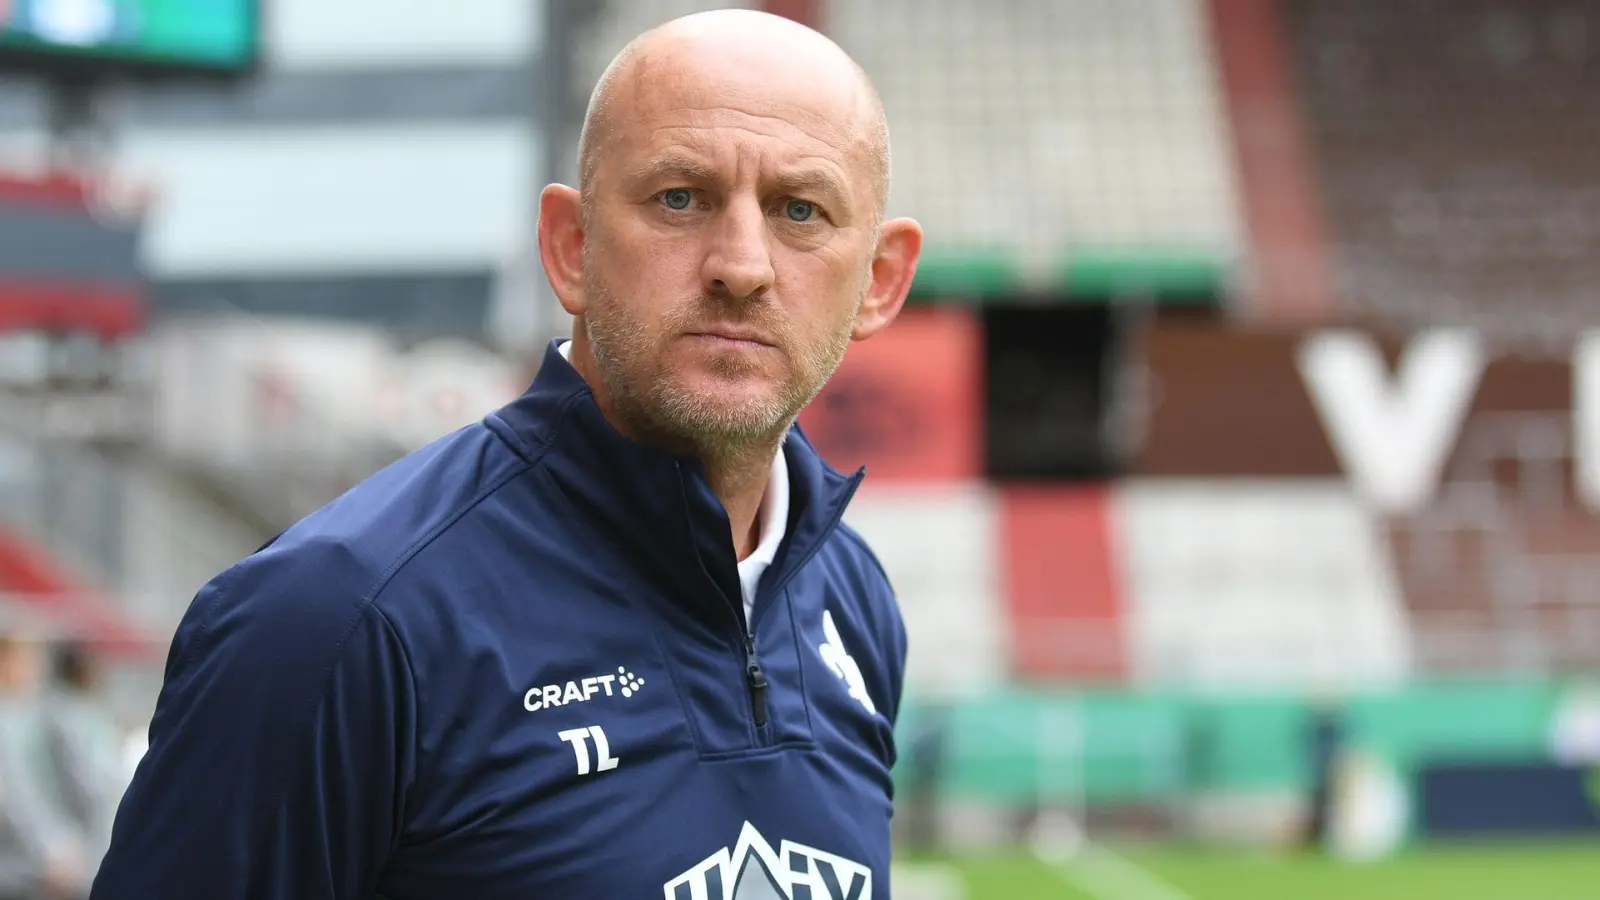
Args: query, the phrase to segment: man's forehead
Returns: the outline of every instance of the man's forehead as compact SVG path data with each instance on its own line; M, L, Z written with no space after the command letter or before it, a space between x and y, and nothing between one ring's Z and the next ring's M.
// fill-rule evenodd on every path
M703 80L676 79L642 87L634 96L626 123L640 132L663 128L740 129L756 134L779 136L792 140L815 140L845 148L860 130L859 120L863 118L859 105L851 99L797 90L785 90L782 86Z
M707 95L703 103L655 102L622 119L616 143L617 157L626 169L656 165L658 160L681 163L693 159L700 165L713 168L758 164L765 175L826 170L836 178L852 180L867 175L873 158L867 130L831 119L813 110L769 98Z
M663 117L652 123L639 120L640 129L624 145L635 162L666 156L693 156L708 164L717 165L758 163L765 168L786 167L823 161L847 169L851 162L854 140L843 132L816 134L802 127L774 120L686 110L676 117Z

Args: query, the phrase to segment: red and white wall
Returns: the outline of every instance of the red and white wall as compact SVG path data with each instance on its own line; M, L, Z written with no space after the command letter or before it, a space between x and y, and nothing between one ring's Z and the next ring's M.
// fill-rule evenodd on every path
M1593 425L1600 399L1585 388L1600 364L1599 344L1582 344L1570 362L1493 356L1468 333L1423 333L1403 341L1343 330L1238 330L1224 324L1156 325L1141 335L1130 356L1144 386L1144 433L1120 478L1104 483L1015 484L986 481L981 471L983 428L980 324L966 309L913 309L881 336L852 347L843 368L802 421L829 459L844 470L866 462L869 477L847 518L870 539L895 582L914 643L913 684L925 691L963 691L1008 678L1230 687L1296 684L1319 690L1398 679L1415 671L1523 664L1595 664L1600 642L1587 642L1600 622L1587 598L1582 566L1600 543L1600 521L1586 503L1595 480Z

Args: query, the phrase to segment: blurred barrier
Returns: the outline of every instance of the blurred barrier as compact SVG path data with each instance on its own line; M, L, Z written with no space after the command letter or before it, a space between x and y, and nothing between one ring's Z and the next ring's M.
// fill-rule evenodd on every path
M1567 838L1600 835L1600 790L1596 789L1593 765L1570 765L1553 762L1491 761L1483 762L1447 762L1420 766L1416 786L1416 828L1420 834L1441 839L1468 839L1508 835Z
M1600 763L1600 733L1591 728L1600 706L1583 681L1509 677L1468 680L1426 681L1333 694L1302 693L1262 687L1198 693L1183 687L1073 689L1063 686L1008 689L957 699L906 703L899 728L901 761L896 774L912 805L929 795L955 807L985 807L1022 817L1042 809L1061 808L1100 828L1205 839L1192 828L1210 806L1247 803L1277 807L1278 840L1287 840L1315 785L1358 760L1376 761L1399 777L1414 795L1422 779L1437 779L1443 766L1557 766ZM1574 727L1588 727L1586 745L1568 736ZM1600 805L1600 797L1584 794L1573 801ZM1502 822L1510 830L1516 818L1508 814Z
M214 499L196 491L178 474L149 458L134 454L111 455L50 442L13 442L11 446L18 471L0 479L0 524L24 533L48 549L59 566L112 597L121 612L161 635L169 631L197 587L257 547L266 537Z
M335 408L293 381L289 372L274 368L272 358L285 343L338 368L324 377L331 391L347 385L365 357L377 354L376 341L327 340L331 328L306 329L303 336L238 318L186 321L157 328L150 337L157 368L155 380L158 402L154 446L160 453L220 480L269 521L284 525L331 499L346 487L399 454L397 447L384 454L362 440L369 434L357 419L339 423Z
M150 336L157 367L155 447L164 455L214 477L275 528L285 527L412 449L478 419L522 391L521 374L511 362L469 344L434 344L401 353L389 336L374 328L318 321L274 320L230 314L186 317L162 323Z

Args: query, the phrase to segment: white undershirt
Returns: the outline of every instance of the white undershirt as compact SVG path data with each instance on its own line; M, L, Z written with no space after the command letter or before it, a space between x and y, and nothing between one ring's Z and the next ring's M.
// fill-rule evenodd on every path
M781 445L774 459L769 479L758 513L758 544L750 554L738 563L746 622L750 619L756 590L762 576L773 560L786 532L790 498L790 488L785 457ZM558 349L563 358L570 361L570 341L563 341Z

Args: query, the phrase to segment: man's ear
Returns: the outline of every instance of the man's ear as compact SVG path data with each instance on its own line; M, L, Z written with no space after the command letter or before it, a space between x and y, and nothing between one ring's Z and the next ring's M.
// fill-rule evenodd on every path
M552 288L564 310L573 317L582 315L586 306L582 266L584 234L581 198L578 191L565 185L551 184L544 189L540 198L540 213L537 231L541 262Z
M866 340L889 325L902 309L913 282L923 243L923 232L919 223L909 217L888 220L881 228L876 253L871 266L870 281L858 313L852 335L853 340Z

